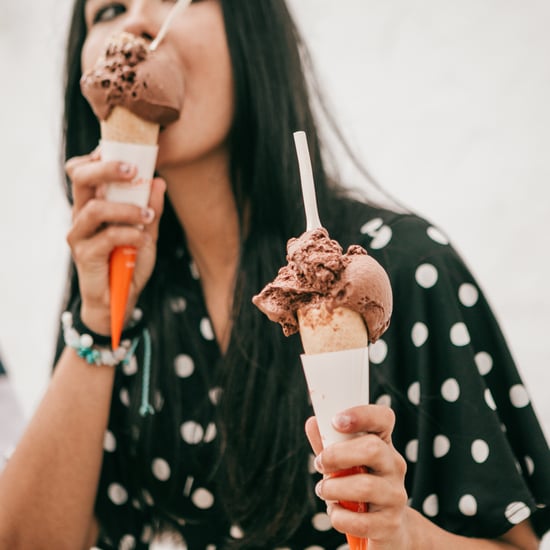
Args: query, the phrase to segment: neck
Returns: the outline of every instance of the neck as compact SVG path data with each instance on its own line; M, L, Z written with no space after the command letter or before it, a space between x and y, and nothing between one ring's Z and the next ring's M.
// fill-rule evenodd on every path
M224 351L228 343L230 328L229 321L233 298L234 285L240 246L240 230L238 214L229 176L229 158L225 149L220 149L192 163L177 167L169 167L161 170L161 176L167 181L167 192L176 214L184 230L189 251L192 256L199 271L206 303L218 342Z

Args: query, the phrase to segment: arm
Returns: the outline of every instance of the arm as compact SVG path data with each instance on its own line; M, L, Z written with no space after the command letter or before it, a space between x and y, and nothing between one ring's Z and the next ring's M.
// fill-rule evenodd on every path
M389 407L370 405L347 410L344 415L335 420L334 427L344 433L366 434L344 442L334 444L323 450L316 421L313 417L306 423L306 433L317 456L314 467L326 476L316 487L316 494L328 503L327 511L335 528L342 532L369 539L369 550L436 550L449 547L455 550L534 550L538 548L539 542L528 521L519 524L498 539L476 539L453 534L442 529L407 505L407 497L404 484L406 463L390 442L396 418ZM343 500L369 503L369 512L363 514L350 511L336 503ZM367 465L368 473L331 478L330 474L359 465Z
M0 478L0 547L12 550L42 549L77 550L91 547L98 534L93 511L102 461L104 435L108 422L115 370L111 367L90 365L68 347L61 356L46 394ZM149 209L144 210L132 205L107 203L102 197L102 186L108 181L131 181L135 171L115 162L102 162L97 152L73 159L67 163L67 172L73 184L73 225L67 238L78 273L82 303L81 314L84 323L95 333L109 334L109 291L108 287L109 255L116 245L133 245L139 250L129 301L130 312L152 271L156 256L156 242L165 186L161 180L153 180Z
M72 350L65 350L61 357L48 390L43 400L0 478L0 547L5 548L55 548L71 550L84 548L91 521L102 457L104 435L107 424L114 373L113 368L90 366Z

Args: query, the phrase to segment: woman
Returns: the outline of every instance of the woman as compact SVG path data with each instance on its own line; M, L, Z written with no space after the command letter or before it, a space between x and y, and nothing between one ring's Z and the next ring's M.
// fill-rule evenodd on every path
M131 334L136 343L135 355L115 368L90 365L61 340L52 384L0 481L0 541L5 548L147 548L155 532L180 533L189 548L339 548L345 543L341 531L368 538L370 550L417 548L537 548L539 538L549 527L550 478L546 469L549 452L494 319L473 279L443 235L424 220L354 201L327 176L301 61L306 53L282 0L204 0L195 2L175 19L163 45L176 53L187 84L182 117L161 132L157 172L148 209L106 203L101 192L105 182L132 180L135 167L101 160L98 125L78 86L81 74L93 65L107 36L123 30L152 40L173 4L156 0L77 0L72 22L67 65L65 125L68 190L73 206L73 224L67 236L74 261L66 304L84 330L100 335L109 335L108 260L114 246L132 245L139 249L127 316L137 304L145 315ZM321 451L315 419L308 420L306 430L317 457L314 462L302 428L311 413L299 360L299 339L286 339L250 302L284 262L286 240L305 229L292 132L302 128L309 138L321 218L329 231L344 247L357 241L383 264L392 279L396 309L389 332L372 351L372 405L346 411L333 422L343 432L367 434ZM321 480L321 475L356 465L369 466L369 474ZM335 503L340 500L368 501L369 514L350 513Z

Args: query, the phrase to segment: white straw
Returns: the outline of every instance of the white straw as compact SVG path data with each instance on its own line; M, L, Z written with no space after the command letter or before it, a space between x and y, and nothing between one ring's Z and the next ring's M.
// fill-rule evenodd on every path
M173 19L177 13L185 8L190 4L192 0L178 0L174 5L168 15L160 29L156 37L151 43L149 48L151 52L152 51L156 50L159 44L165 36Z
M306 217L306 230L308 231L322 227L318 213L313 175L306 135L304 131L298 131L293 134L297 153L301 180L302 192Z

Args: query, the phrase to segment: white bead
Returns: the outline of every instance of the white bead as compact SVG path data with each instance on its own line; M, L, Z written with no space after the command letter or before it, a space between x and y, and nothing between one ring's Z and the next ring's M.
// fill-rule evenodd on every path
M80 345L84 348L91 348L93 345L93 339L91 335L87 334L82 334L80 337Z
M80 343L80 336L78 332L73 328L69 328L67 332L66 341L71 347L78 347Z
M61 320L64 327L68 327L72 326L73 318L71 312L67 311L66 311L62 313Z

